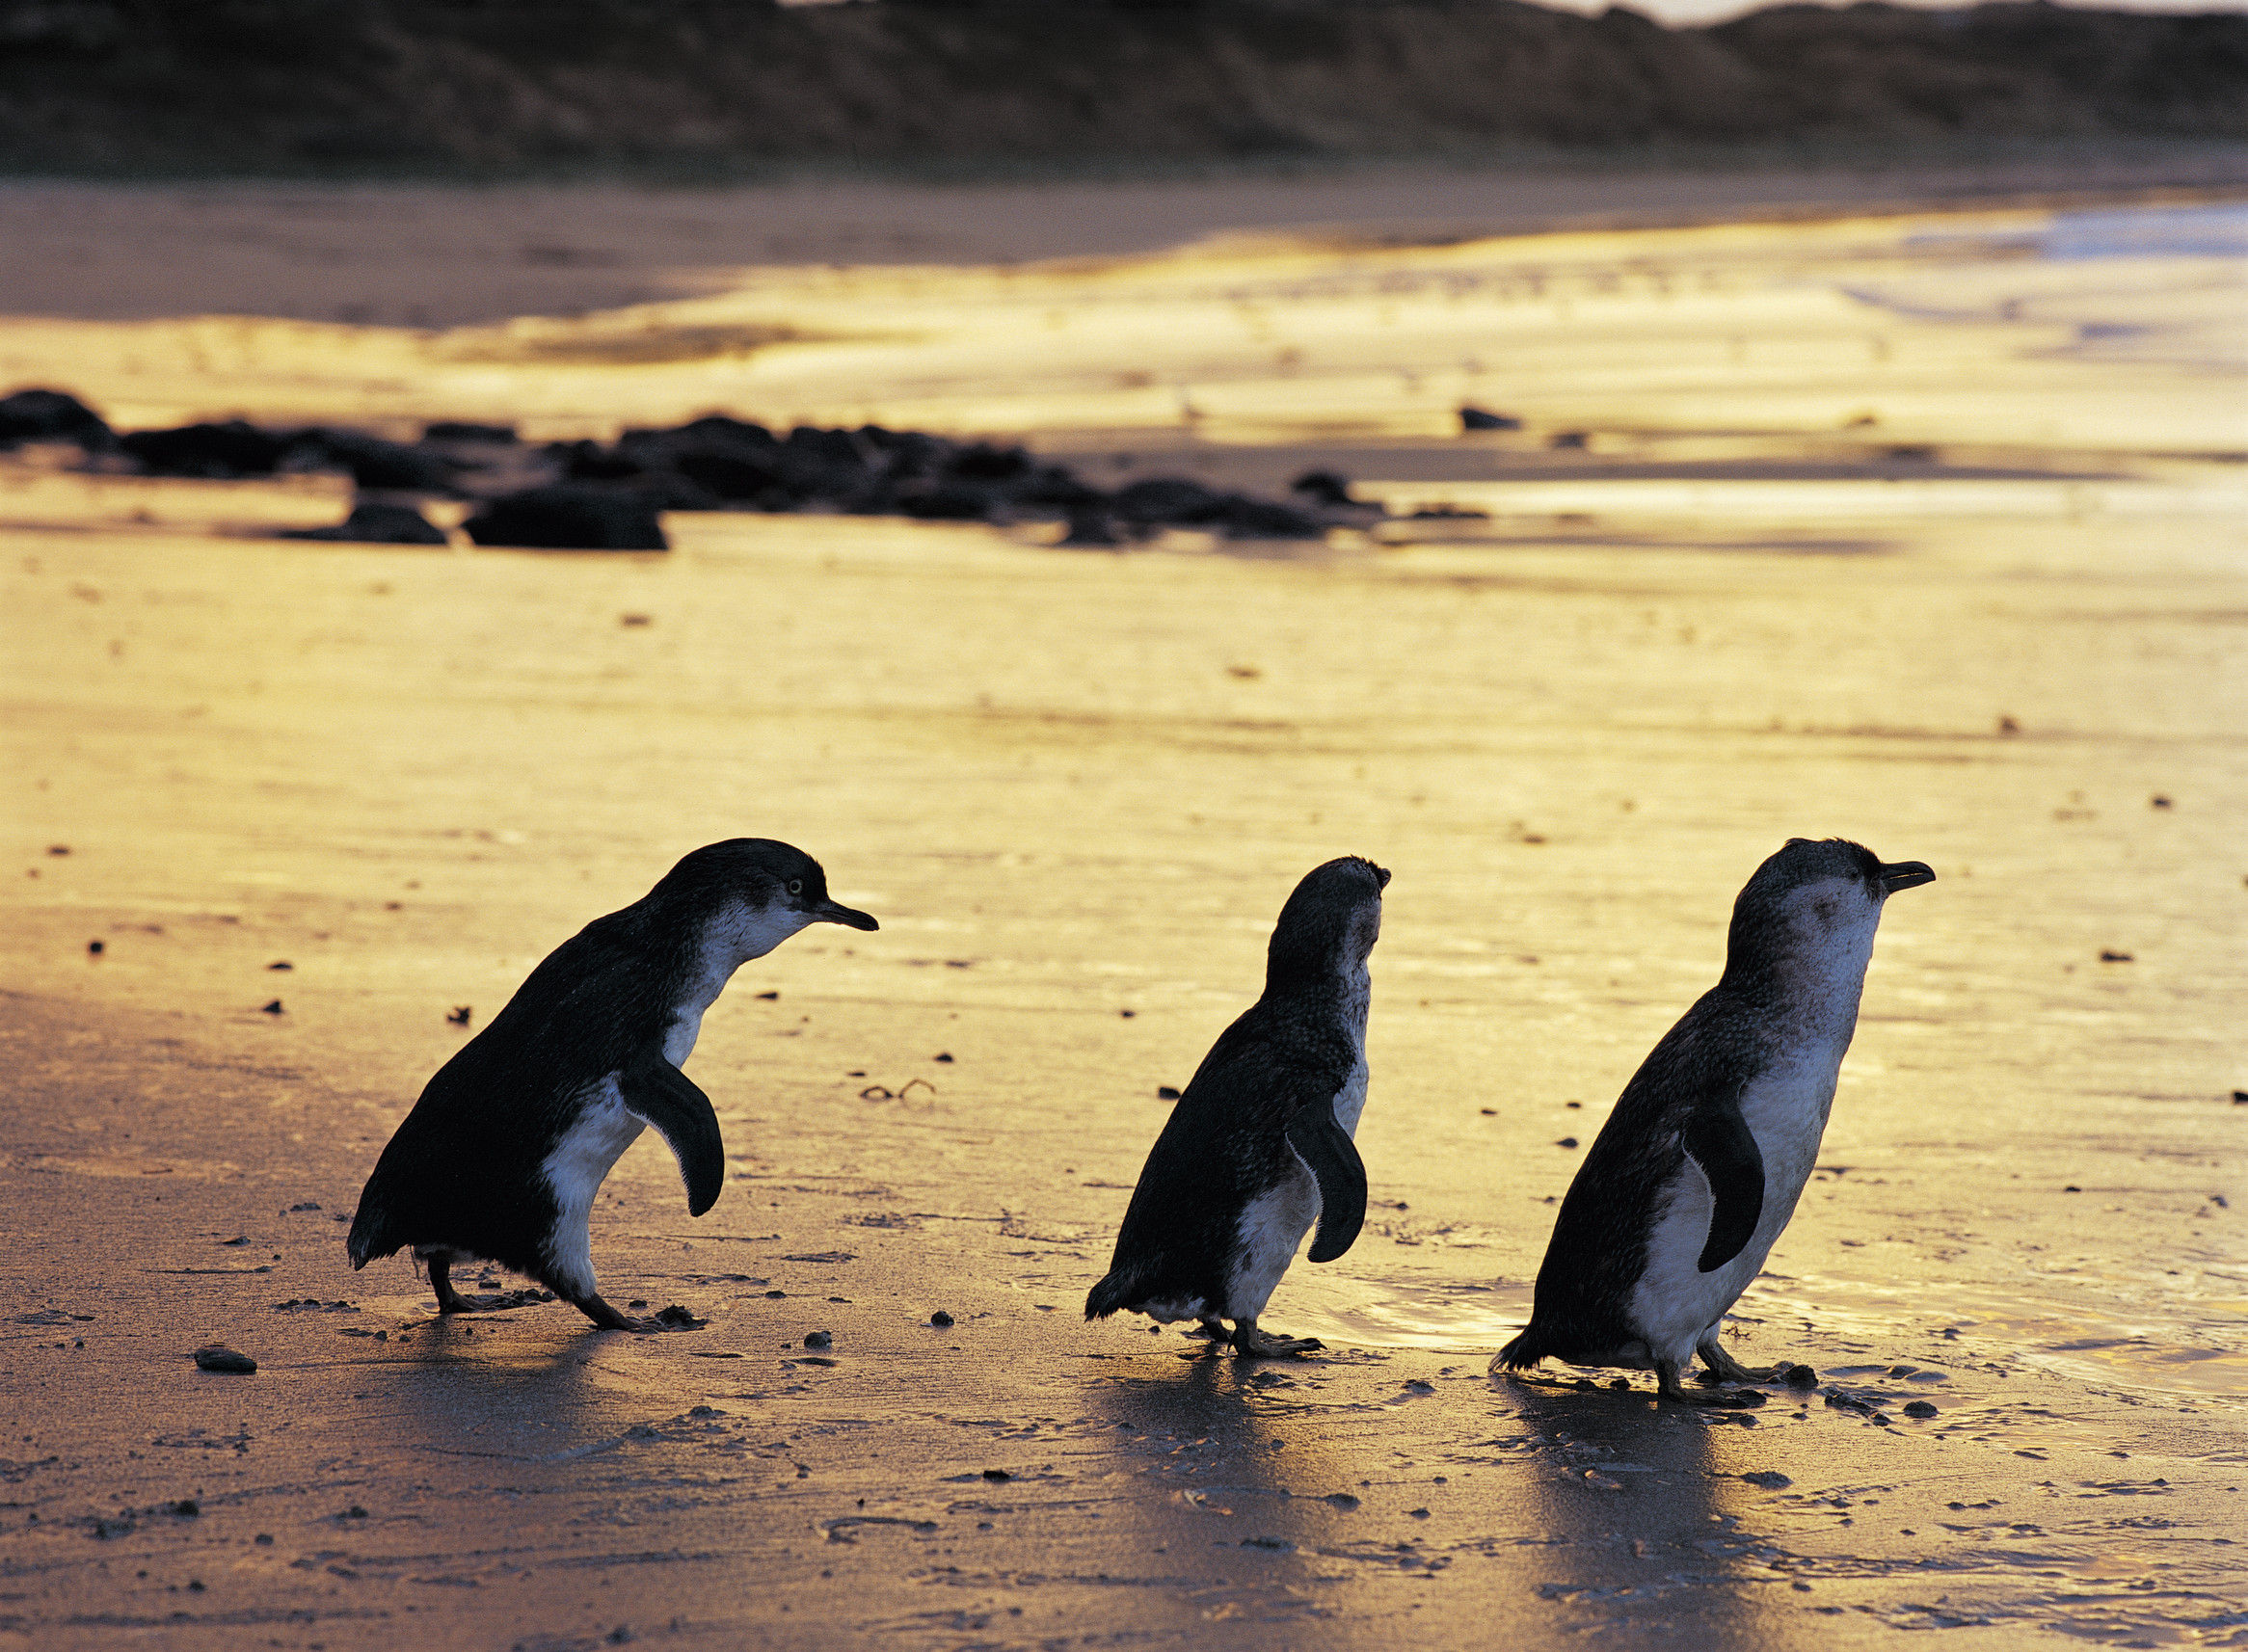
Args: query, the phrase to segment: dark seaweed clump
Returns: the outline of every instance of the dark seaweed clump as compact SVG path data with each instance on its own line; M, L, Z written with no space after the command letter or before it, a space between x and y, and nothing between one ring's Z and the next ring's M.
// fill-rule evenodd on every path
M1306 474L1283 500L1215 489L1188 478L1149 477L1108 492L1023 447L868 426L850 430L798 427L784 434L731 416L710 414L676 427L628 430L614 442L522 443L511 427L435 422L413 443L328 426L269 430L240 420L118 434L74 396L30 388L0 399L0 449L29 441L74 442L104 470L231 480L294 472L346 472L366 494L344 523L293 537L397 543L443 543L412 497L474 500L464 529L478 544L575 549L665 549L662 511L804 512L998 523L1066 521L1065 546L1130 546L1171 528L1193 528L1232 540L1316 540L1336 524L1363 525L1381 513L1351 498L1347 480L1325 470Z

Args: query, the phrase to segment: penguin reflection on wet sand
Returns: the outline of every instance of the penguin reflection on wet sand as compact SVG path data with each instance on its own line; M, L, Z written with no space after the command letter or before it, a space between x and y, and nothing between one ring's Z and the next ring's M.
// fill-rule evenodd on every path
M1793 839L1760 866L1734 903L1724 974L1655 1047L1624 1090L1570 1185L1538 1277L1532 1321L1491 1362L1491 1372L1528 1369L1549 1356L1579 1365L1654 1369L1662 1397L1685 1400L1678 1376L1697 1352L1718 1381L1769 1381L1788 1368L1745 1369L1719 1343L1720 1324L1786 1225L1813 1165L1852 1034L1878 922L1888 895L1935 880L1922 862L1887 864L1854 841Z
M1283 907L1270 944L1265 993L1216 1043L1179 1099L1145 1163L1126 1213L1108 1273L1087 1294L1087 1320L1127 1310L1164 1322L1196 1319L1203 1334L1247 1357L1297 1354L1322 1347L1315 1339L1287 1339L1260 1330L1257 1319L1316 1220L1311 1261L1328 1263L1348 1251L1362 1226L1368 1187L1352 1138L1368 1091L1365 1033L1370 999L1369 957L1380 932L1381 893L1391 874L1363 858L1346 857L1319 866L1300 882Z
M386 1148L362 1193L348 1240L353 1268L410 1245L424 1264L442 1315L481 1306L454 1291L450 1266L472 1260L498 1264L536 1280L605 1329L654 1331L665 1326L623 1315L597 1293L587 1224L595 1193L616 1160L649 1124L663 1135L683 1172L690 1213L699 1217L718 1199L725 1168L719 1126L709 1097L679 1070L695 1045L702 1018L737 968L818 921L875 931L875 919L831 900L819 863L785 842L742 838L690 852L641 901L594 921L542 961L497 1016L435 1075Z

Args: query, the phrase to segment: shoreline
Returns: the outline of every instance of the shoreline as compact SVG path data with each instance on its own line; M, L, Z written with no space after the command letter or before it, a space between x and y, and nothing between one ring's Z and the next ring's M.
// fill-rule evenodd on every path
M231 315L360 325L445 328L713 296L752 274L828 266L1026 266L1145 257L1206 244L1286 242L1390 248L1508 236L1812 222L1821 220L2248 199L2248 146L2202 146L2148 160L2034 159L1671 170L1529 167L1490 170L1380 164L1299 173L931 184L837 177L724 188L651 188L621 184L0 181L0 316L103 322Z

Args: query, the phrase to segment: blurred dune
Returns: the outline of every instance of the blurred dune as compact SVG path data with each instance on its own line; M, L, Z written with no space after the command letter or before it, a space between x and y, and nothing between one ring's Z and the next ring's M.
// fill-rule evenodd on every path
M1938 13L1882 5L1777 7L1711 27L1673 30L1623 7L1590 17L1503 0L1383 5L1227 0L1207 4L878 3L788 8L694 0L602 0L459 5L440 0L351 0L312 7L228 0L181 7L156 0L0 4L0 169L99 175L498 173L616 170L728 176L792 166L997 170L1539 152L1584 147L1912 144L2124 137L2201 141L2248 139L2248 16L2081 11L2040 4L1995 4Z

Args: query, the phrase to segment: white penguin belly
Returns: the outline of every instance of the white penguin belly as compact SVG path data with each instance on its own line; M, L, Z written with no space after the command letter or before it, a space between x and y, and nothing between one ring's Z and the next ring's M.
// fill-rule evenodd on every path
M1294 1175L1246 1204L1236 1227L1241 1249L1229 1277L1224 1318L1258 1318L1321 1212L1322 1203L1315 1175L1291 1147ZM1367 1098L1369 1076L1361 1029L1356 1062L1331 1105L1336 1120L1352 1138Z
M1228 1279L1223 1317L1235 1319L1258 1318L1320 1213L1321 1202L1316 1179L1291 1148L1292 1174L1244 1207L1238 1224L1239 1250Z
M1739 1105L1763 1161L1764 1196L1756 1227L1741 1252L1720 1267L1703 1274L1698 1262L1707 1240L1715 1204L1708 1178L1691 1157L1667 1190L1668 1200L1648 1238L1644 1269L1631 1296L1630 1320L1655 1360L1686 1362L1696 1345L1713 1330L1760 1269L1774 1243L1787 1225L1813 1166L1831 1107L1845 1042L1838 1047L1823 1046L1773 1064L1745 1089Z
M590 1086L581 1095L579 1113L540 1167L559 1209L547 1246L549 1263L558 1276L588 1295L595 1291L595 1277L590 1258L589 1218L595 1194L617 1159L647 1127L625 1106L618 1083L613 1074Z

